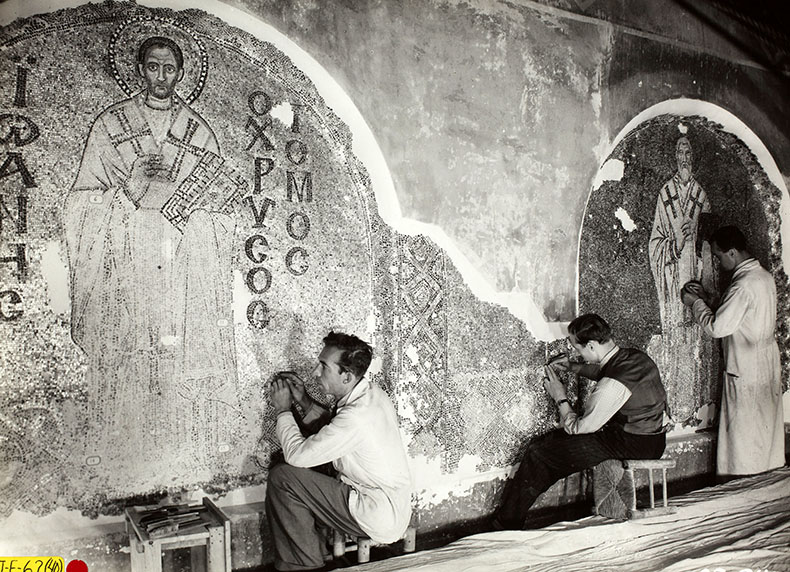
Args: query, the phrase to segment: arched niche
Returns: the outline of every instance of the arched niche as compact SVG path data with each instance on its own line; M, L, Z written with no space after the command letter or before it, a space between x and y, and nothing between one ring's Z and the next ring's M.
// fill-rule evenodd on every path
M680 302L679 289L685 281L696 277L721 290L726 283L711 259L707 237L721 224L736 224L746 233L757 259L774 274L778 289L779 339L787 368L787 278L783 269L780 212L787 193L768 151L745 125L723 109L709 103L678 100L661 103L639 115L618 135L589 195L580 236L578 270L579 312L600 312L610 320L620 343L646 349L661 368L675 420L695 424L694 414L701 406L717 400L720 362L718 346L702 335ZM688 255L685 263L676 262L672 277L660 268L670 260L660 249L662 235L668 241L678 236L684 219L695 231L675 254ZM679 168L678 148L691 149L691 180ZM693 194L697 205L686 198Z
M18 272L3 273L3 312L3 353L14 358L0 364L2 411L0 454L10 460L0 487L0 518L18 508L44 515L62 506L91 513L116 511L127 500L200 487L218 493L265 481L274 423L266 396L268 382L277 370L296 369L308 379L323 336L332 328L366 336L388 330L391 311L386 259L393 234L379 216L369 174L353 148L351 127L334 109L348 117L349 100L323 69L273 29L235 17L244 29L199 9L176 10L133 3L70 4L51 13L49 4L6 25L0 38L3 130L0 189L14 224L4 224L2 240L25 245ZM127 192L123 162L110 157L109 148L136 138L134 129L118 133L136 120L126 103L143 87L136 69L136 52L145 37L166 36L179 44L184 56L184 79L174 89L193 112L157 135L173 139L166 154L168 197L145 222L138 216L141 201ZM101 145L88 145L101 123L114 125ZM178 176L182 159L202 166ZM7 5L22 12L41 3ZM86 195L76 209L71 199L77 191Z

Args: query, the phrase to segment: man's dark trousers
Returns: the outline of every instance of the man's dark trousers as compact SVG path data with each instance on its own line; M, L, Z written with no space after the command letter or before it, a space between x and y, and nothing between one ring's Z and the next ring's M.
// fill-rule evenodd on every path
M560 429L555 430L534 439L530 444L513 479L507 484L496 518L501 526L507 529L523 529L527 512L539 495L560 479L584 469L590 468L607 459L656 459L661 457L665 448L665 434L638 435L625 432L620 425L611 422L595 433L571 435Z
M321 543L323 539L316 528L317 523L354 536L366 536L350 513L348 501L351 487L335 478L311 469L294 467L285 463L274 466L270 471L267 485L266 504L266 513L275 549L275 569L284 571L317 569L324 565Z

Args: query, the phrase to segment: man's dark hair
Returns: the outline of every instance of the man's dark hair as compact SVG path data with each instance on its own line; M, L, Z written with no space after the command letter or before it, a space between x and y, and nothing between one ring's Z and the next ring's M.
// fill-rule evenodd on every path
M144 65L146 56L149 50L153 48L167 48L171 50L175 59L179 69L183 69L183 64L184 60L182 51L176 42L166 37L154 36L146 39L139 47L137 57L137 61L139 65Z
M341 372L349 371L358 378L362 378L365 374L371 362L373 350L368 343L353 335L332 331L322 340L325 346L336 348L341 351L338 364L339 364Z
M600 343L604 343L612 339L612 332L610 327L606 321L598 315L593 313L589 313L577 317L569 323L568 328L569 334L573 335L579 344L584 345L591 341L596 341Z
M739 228L733 225L729 225L718 228L711 236L710 241L711 245L716 244L720 250L726 252L733 248L742 252L750 252L748 243L744 235Z

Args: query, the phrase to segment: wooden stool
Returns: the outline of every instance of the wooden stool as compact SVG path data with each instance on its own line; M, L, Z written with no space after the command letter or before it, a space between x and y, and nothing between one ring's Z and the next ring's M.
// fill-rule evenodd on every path
M125 510L127 532L129 536L132 572L162 572L162 558L164 550L191 547L191 568L193 572L204 570L208 572L231 572L230 519L209 499L204 497L202 505L173 507L157 506L131 507ZM199 522L192 522L178 530L160 535L148 532L141 520L154 511L165 511L176 508L183 510L194 509L199 518Z
M374 542L369 538L365 537L350 537L343 533L333 529L333 554L335 558L341 557L348 551L357 550L357 555L358 563L367 563L370 559L370 546L381 545ZM409 526L402 538L404 542L403 548L404 552L409 553L414 552L416 547L416 528Z
M666 470L675 467L675 459L639 460L623 460L611 459L598 464L593 470L593 492L596 514L620 520L674 513L677 509L668 506ZM634 470L644 469L648 470L650 497L650 508L638 509L636 505L636 487ZM663 507L656 507L655 503L653 469L661 469L663 500Z

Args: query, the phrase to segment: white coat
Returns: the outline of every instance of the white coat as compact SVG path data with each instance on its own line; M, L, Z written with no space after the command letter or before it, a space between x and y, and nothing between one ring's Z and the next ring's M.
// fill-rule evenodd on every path
M784 423L779 351L774 335L776 319L776 288L772 275L762 267L756 259L751 258L740 263L734 270L731 283L725 292L721 304L715 313L700 299L695 301L692 308L696 320L707 334L722 339L725 364L717 450L717 475L742 475L759 473L785 465Z

